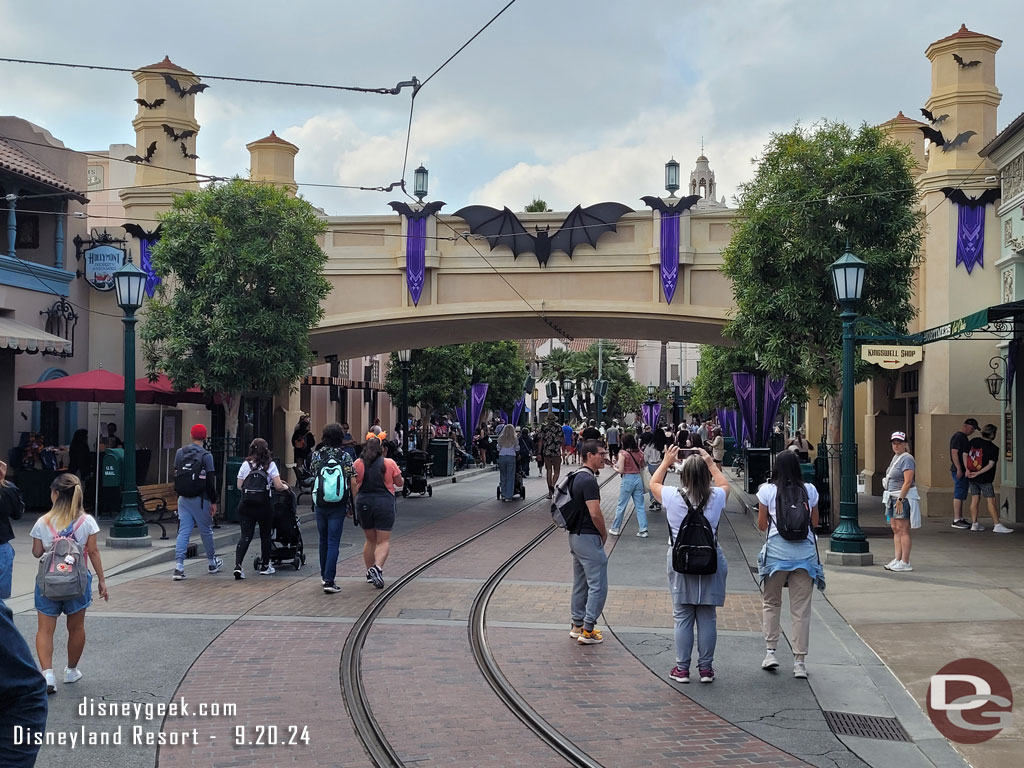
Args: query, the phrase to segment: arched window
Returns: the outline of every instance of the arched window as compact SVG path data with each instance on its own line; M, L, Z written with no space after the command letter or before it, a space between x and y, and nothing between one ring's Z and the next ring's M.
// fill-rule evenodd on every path
M77 419L77 403L33 402L32 407L31 431L42 433L47 445L65 445L69 443L72 435L78 426ZM49 368L38 377L39 382L48 381L63 378L69 374L64 370L59 368Z

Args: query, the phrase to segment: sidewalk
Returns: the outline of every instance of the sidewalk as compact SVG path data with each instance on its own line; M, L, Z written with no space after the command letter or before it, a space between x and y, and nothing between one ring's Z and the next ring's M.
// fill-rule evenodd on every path
M930 726L925 711L930 677L956 658L979 658L993 663L1019 692L1024 675L1024 529L1005 535L991 533L991 520L984 521L986 532L971 532L950 528L950 519L925 518L922 528L912 531L912 573L890 573L881 566L892 558L892 543L878 497L859 495L859 523L866 532L876 565L868 567L826 566L827 604L886 665L918 704L924 722ZM954 745L972 765L982 768L1017 768L1024 753L1024 724L1019 715L996 738L978 745ZM743 547L751 563L761 542L754 528L757 516L732 517L739 538L750 542ZM812 631L812 658L821 644ZM749 503L757 504L746 494L736 493ZM828 540L822 537L820 549L828 548Z

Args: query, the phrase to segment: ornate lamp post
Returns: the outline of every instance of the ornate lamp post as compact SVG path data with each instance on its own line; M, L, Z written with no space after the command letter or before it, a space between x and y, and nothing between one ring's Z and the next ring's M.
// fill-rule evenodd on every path
M399 418L399 422L403 435L403 439L408 444L408 398L409 370L411 366L411 349L405 349L397 351L401 370L402 386ZM404 451L408 446L401 446Z
M565 401L571 398L574 392L574 383L571 379L563 382L562 389L562 422L563 424L567 423L565 411Z
M110 538L120 540L121 546L151 546L148 528L140 513L136 480L136 449L135 335L136 313L143 303L146 274L133 264L130 255L126 264L114 273L115 286L118 306L124 311L124 371L125 383L124 400L125 452L122 479L122 506L110 532Z
M665 188L669 193L669 198L675 198L675 192L680 188L679 179L680 177L679 172L680 164L672 158L665 165Z
M422 203L423 198L427 196L428 192L428 170L421 164L414 172L414 189L413 193L418 199L418 201Z
M858 508L854 435L854 364L855 326L858 305L862 295L866 263L848 251L830 266L836 299L840 305L843 329L842 384L842 436L840 522L832 534L830 548L825 560L838 564L872 564L872 559L867 540L858 523Z

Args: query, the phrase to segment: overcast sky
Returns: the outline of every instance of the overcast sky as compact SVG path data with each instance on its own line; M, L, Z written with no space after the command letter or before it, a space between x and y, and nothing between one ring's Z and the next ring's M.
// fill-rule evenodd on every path
M681 0L624 3L610 0L519 0L420 92L416 100L407 178L421 161L430 169L430 198L448 201L447 213L474 202L520 209L537 195L559 210L609 199L640 207L639 196L662 192L664 162L674 155L686 179L700 150L701 136L722 194L731 200L771 132L824 118L877 124L901 111L916 118L930 91L930 66L923 53L928 44L966 26L1005 40L997 58L997 84L1004 95L997 122L1003 127L1024 109L1024 32L1024 5L1019 0L840 3L800 0L697 3ZM128 67L151 65L166 56L196 73L382 87L416 76L423 80L501 7L507 0L237 1L157 3L109 2L47 4L22 0L0 0L0 50L3 56ZM212 81L197 98L199 172L226 176L249 173L246 143L275 131L300 147L295 171L298 183L385 185L400 178L410 95L387 96ZM92 150L134 141L136 84L129 74L0 63L0 112L37 122L73 149ZM301 193L330 214L391 213L385 204L397 194L306 188Z

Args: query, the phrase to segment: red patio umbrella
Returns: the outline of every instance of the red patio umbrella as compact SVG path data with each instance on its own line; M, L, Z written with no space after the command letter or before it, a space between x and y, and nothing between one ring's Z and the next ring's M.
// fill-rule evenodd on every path
M173 406L183 402L200 404L207 403L210 398L200 389L196 387L181 391L175 389L173 383L166 374L161 373L155 380L151 380L147 377L143 377L136 380L137 397L144 392L153 396L152 402L161 405Z

